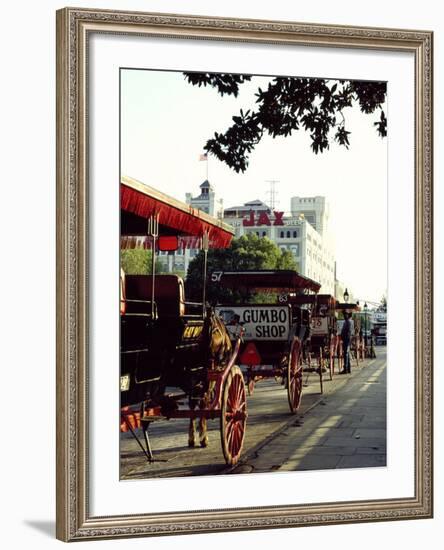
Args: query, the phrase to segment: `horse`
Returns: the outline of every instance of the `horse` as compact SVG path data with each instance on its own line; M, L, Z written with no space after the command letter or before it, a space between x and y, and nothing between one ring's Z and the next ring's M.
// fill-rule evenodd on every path
M203 345L206 349L204 351L207 355L208 368L211 370L226 365L232 353L233 347L229 334L222 320L215 314L214 310L210 310L207 314L206 324L204 334ZM200 447L208 447L208 440L207 419L200 416L198 428ZM199 404L200 409L207 408L209 404L211 395L214 389L214 382L210 382L200 399ZM196 443L195 434L195 418L190 418L188 441L188 447L194 447ZM190 409L194 410L197 401L190 396Z

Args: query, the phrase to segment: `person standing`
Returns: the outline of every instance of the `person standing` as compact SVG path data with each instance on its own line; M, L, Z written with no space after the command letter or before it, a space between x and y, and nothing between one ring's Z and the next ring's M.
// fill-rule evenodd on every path
M344 312L344 323L342 327L341 333L341 337L343 344L344 362L344 366L341 374L351 373L350 351L351 339L354 334L354 324L351 318L351 313L347 312Z

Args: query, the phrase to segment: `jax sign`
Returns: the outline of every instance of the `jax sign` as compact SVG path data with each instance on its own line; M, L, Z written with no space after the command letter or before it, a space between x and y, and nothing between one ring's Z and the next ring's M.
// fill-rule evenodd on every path
M242 326L244 331L243 338L245 341L254 340L268 340L287 341L289 337L290 323L290 308L286 305L278 306L270 305L252 304L247 306L222 306L216 307L216 312L224 322L229 332L235 337L239 332Z

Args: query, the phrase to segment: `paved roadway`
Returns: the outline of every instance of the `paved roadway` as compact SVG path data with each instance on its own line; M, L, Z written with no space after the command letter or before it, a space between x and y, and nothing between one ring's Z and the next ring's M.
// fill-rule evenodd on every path
M121 479L135 479L233 473L249 473L265 471L386 466L386 348L376 347L377 359L364 361L357 369L353 363L351 375L335 376L332 382L324 379L324 394L320 395L319 378L315 373L304 374L303 399L297 415L289 414L286 390L272 379L259 382L252 396L248 398L248 420L242 460L235 468L227 468L221 451L218 419L208 422L210 443L207 448L188 448L188 420L179 419L163 420L153 423L150 428L150 439L157 463L148 464L130 433L121 434Z

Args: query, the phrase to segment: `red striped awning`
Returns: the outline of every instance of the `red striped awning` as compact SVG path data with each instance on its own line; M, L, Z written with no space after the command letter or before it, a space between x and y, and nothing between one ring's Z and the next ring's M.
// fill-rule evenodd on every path
M213 217L203 212L164 194L157 190L127 177L122 177L120 188L121 220L121 236L136 235L140 236L146 231L147 221L152 215L158 216L160 235L168 235L175 234L181 236L200 237L208 232L210 248L227 248L230 244L234 234L232 227Z
M152 238L146 235L122 235L120 239L120 250L137 249L144 249L148 250L152 248ZM177 236L177 250L196 249L202 249L202 238L193 236ZM209 248L217 248L210 239Z

